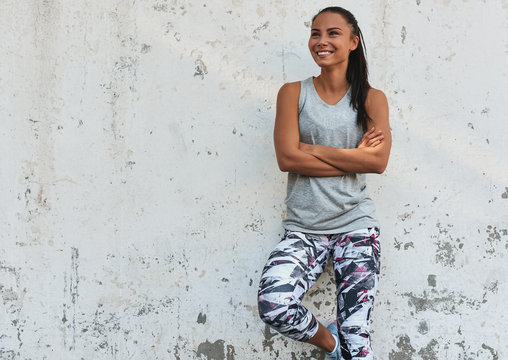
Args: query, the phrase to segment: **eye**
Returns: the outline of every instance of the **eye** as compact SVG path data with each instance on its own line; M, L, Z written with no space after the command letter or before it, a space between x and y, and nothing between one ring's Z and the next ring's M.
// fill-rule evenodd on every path
M331 30L330 35L338 35L340 34L336 31L332 31Z
M311 37L319 36L319 33L315 32L313 32L312 34L311 32Z

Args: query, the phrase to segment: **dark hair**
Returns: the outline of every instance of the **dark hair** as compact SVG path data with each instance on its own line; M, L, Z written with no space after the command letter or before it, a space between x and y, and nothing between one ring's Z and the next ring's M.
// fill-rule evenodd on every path
M312 19L312 24L317 16L325 12L330 12L339 14L343 16L350 26L352 31L352 35L359 37L359 42L357 48L349 53L348 65L346 73L346 79L351 85L351 105L357 112L357 123L365 132L367 129L367 121L371 120L365 109L365 102L368 91L371 87L368 81L368 69L365 55L366 51L364 44L363 36L356 19L352 13L342 7L332 6L320 10Z

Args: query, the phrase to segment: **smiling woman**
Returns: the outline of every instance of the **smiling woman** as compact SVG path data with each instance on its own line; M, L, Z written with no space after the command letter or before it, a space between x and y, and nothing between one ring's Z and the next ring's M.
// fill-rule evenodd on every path
M387 165L391 146L387 99L383 92L370 87L361 31L355 18L349 11L339 7L330 7L322 10L313 18L308 46L312 57L321 70L319 77L312 76L302 81L284 84L279 91L274 131L274 143L279 168L289 174L286 199L287 215L283 222L286 234L272 252L263 270L258 293L258 306L261 319L281 333L296 340L308 342L324 349L329 359L373 359L370 343L369 320L377 287L380 265L379 223L376 218L374 205L366 190L365 173L383 173ZM330 257L333 259L337 292L337 317L328 327L323 326L301 303L303 297L322 273Z

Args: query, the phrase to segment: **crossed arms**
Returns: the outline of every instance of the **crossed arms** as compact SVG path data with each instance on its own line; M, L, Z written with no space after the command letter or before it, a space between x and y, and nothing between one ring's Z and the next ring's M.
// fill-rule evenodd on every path
M279 91L277 99L276 116L274 131L274 141L277 160L280 170L286 172L291 172L311 176L340 176L349 173L383 173L387 165L391 147L391 135L388 117L388 105L386 97L382 91L371 88L368 93L365 105L367 113L372 120L368 122L369 130L364 135L358 147L353 149L340 149L327 146L306 144L299 141L298 118L298 101L300 90L299 82L284 84Z

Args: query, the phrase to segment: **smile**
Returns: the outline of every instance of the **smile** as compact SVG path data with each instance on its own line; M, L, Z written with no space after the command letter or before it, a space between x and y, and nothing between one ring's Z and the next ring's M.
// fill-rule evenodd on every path
M319 57L325 57L332 54L334 52L328 51L318 51L317 54Z

